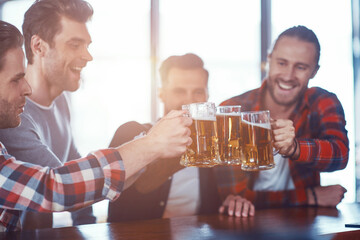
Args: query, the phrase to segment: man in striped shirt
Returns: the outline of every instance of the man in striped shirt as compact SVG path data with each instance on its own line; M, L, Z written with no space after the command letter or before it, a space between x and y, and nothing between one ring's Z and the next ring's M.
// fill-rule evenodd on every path
M0 213L0 231L10 231L20 229L19 219L18 210L47 212L73 210L88 206L95 202L106 198L112 200L116 199L120 194L126 181L137 172L155 159L177 157L184 153L187 145L191 144L190 131L188 127L193 120L184 116L184 111L172 111L158 122L145 136L116 148L96 151L83 158L68 162L63 166L57 168L43 167L28 163L18 161L12 156L8 154L4 146L0 142L0 204L1 208ZM31 95L31 89L25 78L24 55L22 48L23 40L21 33L12 24L0 21L0 128L12 128L20 125L20 115L23 111L25 104L25 97Z
M278 37L268 58L268 73L260 88L245 93L224 101L221 105L242 105L242 111L270 110L274 140L274 146L280 153L274 156L276 165L274 169L258 172L244 173L238 168L217 168L217 172L222 194L238 194L253 202L256 207L312 205L335 207L343 198L346 189L339 185L328 186L324 187L320 186L320 172L330 172L346 168L348 162L349 142L345 126L346 122L343 109L336 95L318 87L308 88L308 83L316 74L319 68L320 45L316 36L313 31L303 26L296 26L286 30ZM236 202L235 196L230 196L229 201Z

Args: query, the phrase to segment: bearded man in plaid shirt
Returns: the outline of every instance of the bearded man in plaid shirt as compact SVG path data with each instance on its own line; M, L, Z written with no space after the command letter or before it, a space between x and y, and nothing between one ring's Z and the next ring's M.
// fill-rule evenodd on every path
M233 194L238 194L254 203L256 207L296 206L303 205L312 205L334 207L343 199L346 189L339 185L320 187L320 172L329 172L344 169L348 163L349 141L345 127L346 123L343 108L336 95L318 87L308 88L309 80L315 76L319 68L320 46L319 42L313 31L303 26L296 26L286 30L279 35L268 57L268 71L261 87L224 101L221 105L242 105L242 111L270 110L274 140L274 146L280 153L274 156L276 167L270 170L246 173L237 168L216 168L221 193L224 197L231 193L227 198L227 203L230 211L235 211L236 207L241 209L241 204Z

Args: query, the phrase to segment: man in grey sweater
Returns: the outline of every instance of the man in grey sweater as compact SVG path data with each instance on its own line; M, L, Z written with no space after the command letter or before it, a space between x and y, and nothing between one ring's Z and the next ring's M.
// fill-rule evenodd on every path
M169 158L179 156L184 153L187 145L191 144L190 131L189 127L192 122L190 118L184 116L185 111L172 111L157 123L147 134L141 138L111 149L105 149L92 152L83 158L70 161L63 166L52 168L22 162L9 154L0 139L0 204L0 226L0 231L12 231L21 229L18 210L28 211L45 212L61 211L78 209L106 198L113 201L118 197L130 178L140 170L153 161L160 158ZM22 48L23 38L19 30L11 24L0 21L0 129L18 127L21 121L20 115L24 112L25 98L31 95L31 88L25 78L24 54Z
M92 58L88 50L91 39L86 24L93 15L93 9L88 3L82 0L38 0L25 12L23 27L26 55L28 62L26 77L34 93L27 98L25 111L22 117L22 123L19 128L2 130L0 136L10 153L16 157L41 166L57 167L72 159L77 159L81 157L75 146L70 126L70 114L68 100L65 91L75 91L79 88L81 71ZM52 218L51 214L28 213L23 219L23 229L36 228L47 228L52 227ZM96 219L93 215L91 206L72 214L73 225L95 223Z

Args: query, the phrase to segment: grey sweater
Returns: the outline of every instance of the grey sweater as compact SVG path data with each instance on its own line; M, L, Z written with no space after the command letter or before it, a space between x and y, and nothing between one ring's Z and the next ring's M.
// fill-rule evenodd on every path
M50 107L45 107L38 104L27 98L26 104L24 112L21 116L21 125L16 128L0 130L0 139L7 148L9 153L14 156L19 160L45 166L55 167L60 166L66 161L80 158L80 155L75 146L72 135L70 125L70 112L69 110L67 97L64 93L57 97Z

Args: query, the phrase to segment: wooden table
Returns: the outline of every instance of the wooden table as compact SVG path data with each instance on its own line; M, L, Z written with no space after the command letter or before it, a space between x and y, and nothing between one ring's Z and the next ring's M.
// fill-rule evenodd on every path
M194 239L198 240L207 239L309 239L360 239L360 228L349 228L345 227L345 223L360 222L360 204L347 204L343 203L336 208L322 208L302 207L296 208L258 209L255 217L243 218L230 217L223 215L205 215L152 220L121 223L112 223L92 224L75 227L71 227L48 229L41 229L34 231L26 231L8 234L0 233L0 239L48 239L52 240L63 239L97 239L101 240L114 239L171 239L175 240Z

